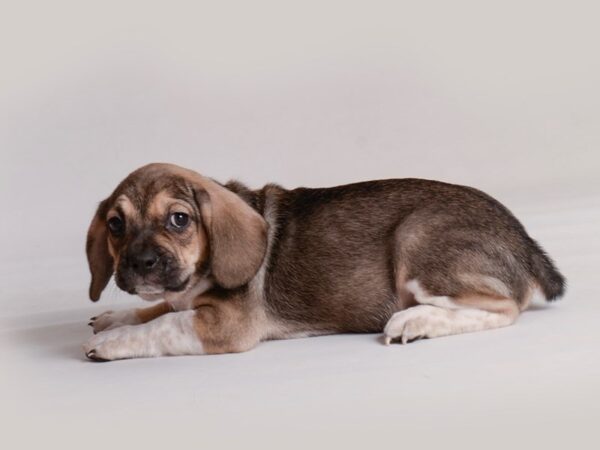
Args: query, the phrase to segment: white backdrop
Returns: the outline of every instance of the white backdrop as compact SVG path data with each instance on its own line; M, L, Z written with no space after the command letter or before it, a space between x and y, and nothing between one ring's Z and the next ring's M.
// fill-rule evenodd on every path
M167 161L187 166L222 181L235 177L255 188L274 181L286 186L326 186L368 179L396 177L425 177L476 186L500 198L519 213L574 280L571 292L577 292L578 276L592 288L593 267L579 259L586 255L597 265L599 247L593 230L600 202L600 106L599 9L594 1L427 1L179 2L119 1L89 2L56 0L52 2L13 2L0 8L0 197L3 212L0 227L1 301L9 329L60 323L59 315L34 320L26 314L70 310L68 334L40 334L75 349L86 336L85 318L102 309L93 309L86 303L87 271L83 249L85 232L95 206L128 172L151 161ZM14 397L24 407L36 401ZM578 208L574 214L562 216L567 207ZM38 371L33 361L24 371ZM40 344L30 339L23 348ZM67 358L80 358L76 349ZM588 310L597 318L598 308ZM287 351L281 345L273 353Z
M9 258L26 259L65 250L74 239L79 243L94 206L131 170L150 161L170 161L194 168L221 181L237 177L257 188L270 180L288 186L324 186L367 179L410 176L433 178L474 185L492 192L573 192L572 184L597 189L600 166L600 105L597 9L592 2L479 2L475 1L369 2L100 2L51 2L16 2L0 17L0 132L2 200L8 219L1 221L0 246Z

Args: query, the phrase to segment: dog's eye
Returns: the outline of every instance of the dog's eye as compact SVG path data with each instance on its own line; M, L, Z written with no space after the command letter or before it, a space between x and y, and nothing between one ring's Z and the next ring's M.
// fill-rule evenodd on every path
M110 231L113 235L119 235L123 233L124 229L124 223L122 219L118 217L114 217L110 218L107 223L108 223L108 227Z
M186 213L177 212L172 214L171 213L170 220L169 218L170 223L174 228L181 229L185 228L188 225L189 221L189 217Z

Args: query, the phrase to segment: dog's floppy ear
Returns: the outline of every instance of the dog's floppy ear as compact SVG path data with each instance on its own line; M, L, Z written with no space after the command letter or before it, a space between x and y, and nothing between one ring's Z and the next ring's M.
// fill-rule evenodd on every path
M107 203L107 200L101 202L91 223L88 231L86 245L86 250L88 262L91 274L91 281L89 289L89 296L92 301L97 301L100 297L101 293L108 283L113 273L113 259L108 250L108 231L105 219Z
M199 176L196 180L195 192L196 198L209 239L211 272L217 283L223 287L231 289L242 285L250 281L258 271L265 255L267 244L267 223L260 215L235 193L207 178Z

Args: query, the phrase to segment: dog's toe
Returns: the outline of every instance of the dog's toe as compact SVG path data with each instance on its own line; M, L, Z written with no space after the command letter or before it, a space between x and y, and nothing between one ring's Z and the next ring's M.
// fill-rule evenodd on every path
M86 357L91 360L97 362L106 362L110 360L101 357L96 354L96 350L94 348L86 353Z
M132 342L130 332L131 326L125 326L109 330L95 333L83 346L83 350L87 358L94 361L111 361L117 359L129 358L133 355L130 346Z
M139 324L140 322L139 318L135 312L135 310L127 310L115 311L109 310L97 316L92 317L88 325L92 327L95 334L99 332L109 330L126 325L132 325Z
M393 342L398 342L406 344L420 339L429 337L430 322L427 317L421 316L418 311L405 310L396 313L392 316L386 325L384 331L384 343L388 345Z

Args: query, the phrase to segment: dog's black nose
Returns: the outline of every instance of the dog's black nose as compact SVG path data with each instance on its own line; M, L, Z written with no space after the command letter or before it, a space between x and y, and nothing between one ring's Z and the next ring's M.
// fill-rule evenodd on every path
M150 249L146 249L138 254L131 258L131 267L137 272L142 275L149 273L157 264L159 260L159 256L154 250Z

